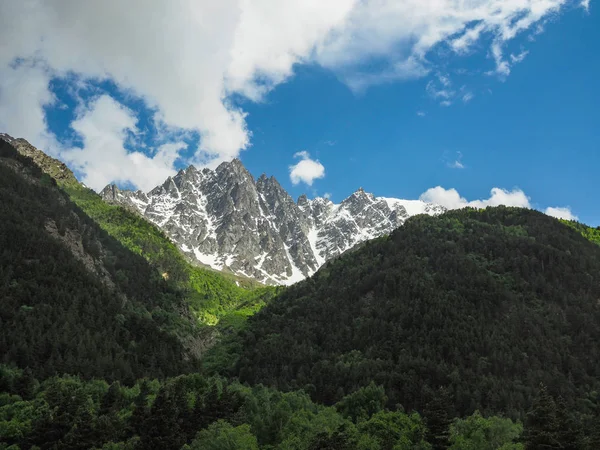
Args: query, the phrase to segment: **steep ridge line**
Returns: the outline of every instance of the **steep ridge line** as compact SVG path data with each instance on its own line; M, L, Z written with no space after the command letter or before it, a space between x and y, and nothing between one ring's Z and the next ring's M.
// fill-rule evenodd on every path
M256 181L238 158L221 164L216 170L201 169L190 166L149 192L121 190L115 185L109 185L100 194L109 203L119 204L138 212L160 227L192 261L220 270L226 270L270 284L293 284L313 274L326 262L360 243L389 233L404 223L411 216L419 214L437 215L447 211L444 207L420 201L377 197L360 189L338 204L321 197L310 199L304 194L295 202L275 178L261 175Z

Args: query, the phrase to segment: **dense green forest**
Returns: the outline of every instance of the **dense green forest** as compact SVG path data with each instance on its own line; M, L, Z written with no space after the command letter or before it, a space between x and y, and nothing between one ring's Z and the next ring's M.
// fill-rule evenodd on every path
M184 375L162 381L145 378L130 386L98 380L83 381L75 376L52 377L40 383L22 371L0 366L0 448L81 449L141 449L245 450L272 449L301 450L423 450L446 449L456 450L595 449L600 442L598 429L586 436L581 425L571 420L561 401L554 399L541 387L524 424L496 416L485 418L478 412L464 418L452 419L443 393L425 408L423 415L398 408L391 410L385 408L387 400L382 387L371 384L329 407L316 404L302 391L284 393L262 386L249 387L220 377L208 377L198 374Z
M501 413L522 421L540 383L545 383L553 394L561 396L570 409L592 415L596 402L590 402L600 387L600 248L557 220L535 211L501 207L482 210L467 209L449 212L439 217L416 216L388 237L382 238L327 264L315 276L286 290L272 303L252 317L241 337L241 355L230 373L251 384L262 383L284 390L305 389L315 401L330 405L372 381L384 386L390 408L397 403L421 411L441 387L447 389L457 414L463 416L478 410L485 414Z
M564 223L535 212L509 208L455 211L436 218L422 216L411 218L403 228L326 264L314 277L287 289L263 287L251 281L190 265L159 229L129 210L104 203L99 196L79 183L65 165L29 147L24 155L0 140L0 449L33 449L364 450L487 450L600 449L599 341L600 333L600 250L597 231L573 222Z
M197 356L214 340L213 331L199 325L223 320L223 330L241 326L245 317L259 308L275 293L275 288L258 287L249 282L242 288L238 279L188 264L164 234L143 219L121 208L105 204L98 195L80 185L63 170L49 173L60 173L60 185L29 158L21 155L8 143L0 141L0 299L0 361L16 363L20 367L28 367L38 376L43 377L65 372L89 378L93 376L131 382L143 376L175 375L198 367ZM52 169L57 165L41 164Z
M178 338L181 334L197 335L194 321L186 318L183 294L174 283L164 279L142 257L131 252L101 229L60 190L52 178L42 172L30 159L17 154L10 145L0 141L0 275L0 360L29 368L36 376L45 377L64 372L79 374L87 378L102 377L132 381L143 376L159 376L172 375L191 370L195 366Z

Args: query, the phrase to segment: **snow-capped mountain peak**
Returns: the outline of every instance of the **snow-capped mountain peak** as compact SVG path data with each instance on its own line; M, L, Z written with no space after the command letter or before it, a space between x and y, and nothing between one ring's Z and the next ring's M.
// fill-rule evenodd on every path
M439 214L445 211L443 207L418 201L378 197L359 189L339 204L322 197L310 199L304 194L295 202L274 177L268 177L264 174L255 180L238 158L221 164L214 170L188 167L149 192L121 190L113 184L108 186L100 193L106 201L123 205L138 212L162 228L187 256L192 260L219 270L224 269L270 284L291 284L313 274L322 264L359 243L388 233L402 224L408 217L418 214Z

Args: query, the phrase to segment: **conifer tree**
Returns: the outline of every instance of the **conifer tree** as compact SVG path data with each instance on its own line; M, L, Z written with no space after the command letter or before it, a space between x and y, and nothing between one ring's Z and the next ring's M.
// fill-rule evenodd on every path
M446 450L450 445L450 427L453 416L451 412L452 408L452 403L447 390L444 388L440 388L434 398L427 404L423 413L426 420L428 430L427 437L428 442L432 445L432 450Z
M545 385L540 384L539 392L533 403L532 407L528 413L526 418L523 437L526 450L561 449L558 439L558 434L559 426L557 414L557 407L553 397L549 394Z

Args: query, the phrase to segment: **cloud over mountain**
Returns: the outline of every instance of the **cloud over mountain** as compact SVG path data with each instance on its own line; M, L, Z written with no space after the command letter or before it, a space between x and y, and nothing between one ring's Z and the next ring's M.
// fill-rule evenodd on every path
M146 0L87 2L72 0L7 0L0 4L0 41L9 45L0 45L0 128L54 150L57 155L67 151L90 180L112 173L115 180L122 179L122 171L114 172L85 134L105 125L100 114L87 114L84 129L79 114L71 127L86 146L79 154L49 132L44 108L57 101L51 83L55 79L69 79L73 84L88 85L108 80L124 95L141 100L152 114L152 120L165 133L144 158L124 144L128 133L112 133L108 139L123 138L113 143L120 153L132 154L127 180L136 186L160 181L178 156L182 146L160 147L166 143L178 143L170 136L184 131L200 136L190 160L199 164L229 160L252 144L244 110L232 100L232 93L260 102L270 90L293 75L294 64L315 63L333 71L354 90L361 90L373 84L422 77L437 68L430 57L437 47L449 48L448 59L473 52L478 42L492 42L493 71L506 76L519 58L504 57L507 42L573 2L569 0L481 0L470 1L448 0L359 1L355 0L299 0L282 2L274 0L200 0ZM79 107L88 112L99 105L96 97L79 99ZM135 127L136 110L126 113L134 119L129 128Z
M310 186L311 186L314 180L317 179L324 178L325 174L325 167L317 160L311 159L310 154L306 151L300 151L293 156L300 159L297 163L289 167L290 173L290 179L292 184L296 185L302 182Z

